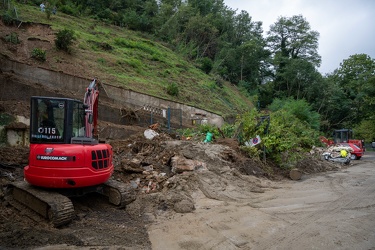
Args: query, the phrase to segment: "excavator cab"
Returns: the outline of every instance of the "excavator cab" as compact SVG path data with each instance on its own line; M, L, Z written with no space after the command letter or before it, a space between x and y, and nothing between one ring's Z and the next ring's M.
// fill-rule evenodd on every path
M353 136L353 131L350 129L338 129L340 130L335 130L333 136L335 145L336 144L341 143L345 143L349 142L350 138L351 140Z
M30 133L30 143L45 144L72 144L72 138L85 136L85 111L84 104L81 102L76 100L64 98L36 97L31 97L31 110Z

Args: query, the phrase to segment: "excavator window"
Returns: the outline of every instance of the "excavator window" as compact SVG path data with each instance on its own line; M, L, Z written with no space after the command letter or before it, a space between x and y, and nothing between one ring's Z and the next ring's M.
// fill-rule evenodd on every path
M84 137L85 135L85 111L83 103L78 102L74 102L73 105L73 132L72 137Z
M352 139L353 135L353 131L350 129L338 129L340 130L335 130L333 134L334 141L335 143L339 143L348 142L349 139Z
M65 111L65 102L62 100L56 100L44 98L40 98L38 99L34 98L31 102L31 125L30 129L31 137L31 142L41 141L48 142L62 142L63 140L64 127Z

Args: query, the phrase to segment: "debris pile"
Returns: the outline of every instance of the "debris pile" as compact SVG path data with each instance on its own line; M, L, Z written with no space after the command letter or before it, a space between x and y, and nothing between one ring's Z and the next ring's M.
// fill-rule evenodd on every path
M322 157L323 153L327 151L327 148L319 147L313 147L310 151L310 152L305 155L302 160L298 162L296 167L305 174L318 173L320 172L333 171L340 169L343 166L340 164L336 164L332 162L327 161Z
M236 140L228 138L216 138L210 143L205 143L200 140L178 140L165 133L151 129L147 129L134 134L126 139L108 141L113 146L115 171L113 178L126 184L136 193L136 200L127 206L127 211L131 214L137 215L146 213L155 214L161 211L188 212L194 211L194 196L198 191L209 198L226 201L238 198L238 189L244 197L253 192L262 192L268 188L272 188L275 184L269 179L286 178L289 172L284 172L270 162L266 164L261 161L250 158L242 153ZM340 166L322 160L317 156L321 155L322 149L316 147L297 164L298 173L306 174L339 169ZM28 151L12 148L12 154L2 154L3 156L8 155L8 159L2 158L2 162L19 162L18 174L12 173L13 179L22 179L22 166L27 165ZM4 172L4 176L10 174Z

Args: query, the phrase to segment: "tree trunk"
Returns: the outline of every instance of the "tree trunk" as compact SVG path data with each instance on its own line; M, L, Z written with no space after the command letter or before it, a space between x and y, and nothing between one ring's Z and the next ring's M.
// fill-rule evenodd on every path
M293 180L300 180L302 176L302 172L298 169L292 169L290 172L290 178Z

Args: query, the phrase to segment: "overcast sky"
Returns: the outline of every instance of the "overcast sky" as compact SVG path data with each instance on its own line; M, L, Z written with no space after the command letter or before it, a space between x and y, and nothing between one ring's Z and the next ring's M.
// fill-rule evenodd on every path
M365 53L375 60L375 0L224 0L225 4L232 9L244 10L248 12L253 21L262 21L264 32L268 31L270 25L275 23L280 16L286 17L290 17L301 14L307 21L310 25L311 29L320 33L318 54L322 57L322 62L319 71L323 74L330 73L339 68L341 63L351 55Z

